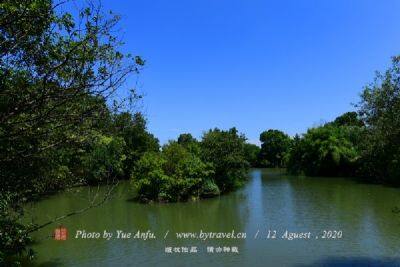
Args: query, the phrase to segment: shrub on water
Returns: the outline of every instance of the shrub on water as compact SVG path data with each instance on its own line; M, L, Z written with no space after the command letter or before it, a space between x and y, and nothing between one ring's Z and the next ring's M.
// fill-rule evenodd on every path
M165 202L172 202L188 200L190 198L198 198L201 194L202 184L214 174L212 165L203 161L184 147L176 142L171 142L163 147L162 152L146 152L137 163L132 175L133 184L137 191L138 198L143 201L147 201L151 200Z
M207 179L203 184L201 188L201 197L205 198L214 197L220 195L220 191L218 187L212 179Z

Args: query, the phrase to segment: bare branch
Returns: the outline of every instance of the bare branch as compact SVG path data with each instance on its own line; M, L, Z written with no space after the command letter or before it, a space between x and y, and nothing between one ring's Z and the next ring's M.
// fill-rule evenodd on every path
M27 231L27 234L37 231L47 226L63 220L69 217L84 213L85 212L91 209L99 206L109 200L115 188L118 184L118 182L110 186L110 188L104 196L100 201L96 203L96 201L98 194L95 195L95 196L88 206L79 210L74 211L61 216L53 219L47 222L32 228Z

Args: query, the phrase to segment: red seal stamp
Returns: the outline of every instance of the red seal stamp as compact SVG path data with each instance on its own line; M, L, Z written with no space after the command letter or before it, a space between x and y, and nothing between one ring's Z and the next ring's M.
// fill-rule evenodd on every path
M54 240L58 240L63 241L67 240L68 232L66 228L62 226L59 227L54 230Z

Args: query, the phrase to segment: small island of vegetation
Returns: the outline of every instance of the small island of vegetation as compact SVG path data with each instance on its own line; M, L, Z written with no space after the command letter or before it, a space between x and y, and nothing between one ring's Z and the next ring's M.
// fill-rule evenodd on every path
M134 185L137 190L137 197L142 201L151 201L171 202L216 196L222 193L228 192L240 186L246 180L249 164L245 157L245 137L239 134L235 128L225 131L216 128L205 133L200 143L189 134L181 134L177 141L171 141L162 147L161 151L157 152L146 152L136 164L132 174L132 180Z

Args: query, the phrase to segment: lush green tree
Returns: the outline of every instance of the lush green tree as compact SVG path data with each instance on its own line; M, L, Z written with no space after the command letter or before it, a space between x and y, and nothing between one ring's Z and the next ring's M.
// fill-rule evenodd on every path
M1 260L21 253L25 250L28 236L25 226L17 221L21 214L17 209L26 199L87 179L79 175L88 171L89 180L102 179L120 171L123 156L122 149L124 140L112 136L106 128L112 120L111 112L106 103L124 82L130 74L137 73L144 62L138 57L132 57L121 52L121 41L115 35L115 27L119 20L118 16L102 12L101 8L92 4L73 15L64 11L63 5L70 4L62 1L56 3L50 0L5 0L0 2L0 200L1 204L0 235ZM128 100L134 101L138 96L133 89ZM10 194L14 196L12 202L6 197ZM115 109L120 108L120 102L116 102Z
M183 146L192 153L200 157L201 153L201 149L199 141L195 138L189 133L183 133L185 134L180 134L177 140L177 142Z
M378 73L374 82L365 88L361 95L361 100L359 104L359 112L365 123L367 130L367 134L364 138L363 146L361 176L373 181L400 185L400 57L394 57L392 61L392 66L384 73Z
M262 132L260 135L260 141L262 142L261 149L259 156L259 160L261 165L267 167L284 167L288 156L288 152L291 144L291 140L289 136L281 131L277 130L270 129L270 130Z
M132 180L137 192L138 198L143 201L149 201L149 200L170 202L187 200L191 198L208 197L215 196L233 189L242 184L246 180L247 174L246 172L249 165L246 159L245 148L246 144L244 135L239 135L236 129L233 128L227 131L223 131L218 129L211 130L204 134L203 138L200 144L188 134L181 135L178 141L171 141L162 148L161 152L146 152L137 163L132 174Z
M117 136L122 138L125 142L124 152L126 159L124 162L124 177L129 178L132 170L136 163L145 152L150 151L156 152L159 151L159 142L157 138L147 131L147 123L145 119L141 113L136 113L132 115L128 112L122 112L113 116L113 134Z
M132 175L132 179L134 186L137 190L138 198L143 201L147 201L151 200L165 202L185 201L192 197L197 198L201 196L209 196L213 191L219 193L218 189L213 188L213 184L212 176L214 172L211 164L203 162L201 159L181 145L176 142L171 142L163 147L162 152L146 152L138 162L135 167Z
M197 140L189 133L182 133L184 134L180 134L177 141L179 144L184 145L184 146L192 143L197 142Z
M171 178L164 173L163 167L165 160L160 153L154 152L146 152L139 160L135 166L132 175L132 181L134 186L137 191L138 197L141 201L157 200L162 197L162 194L164 194L170 182Z
M364 123L360 117L357 112L347 112L343 114L335 119L331 124L338 126L351 126L360 127L364 126Z
M21 264L21 260L24 256L29 258L33 257L33 251L27 247L33 242L27 233L31 226L20 223L20 218L24 212L22 208L19 204L18 195L9 193L0 192L0 216L0 266L17 266Z
M124 153L125 142L121 137L106 136L98 134L91 137L90 144L82 158L83 176L86 183L93 184L98 184L102 182L110 182L123 175L123 168L126 157Z
M303 162L303 156L306 151L305 152L305 147L304 142L301 137L300 135L296 134L292 141L292 144L290 148L289 153L287 164L287 169L289 173L294 174L300 174L304 172L303 167L304 163Z
M99 125L108 113L105 103L107 98L121 86L129 74L137 72L143 61L139 58L133 58L120 52L121 43L114 35L114 27L118 21L118 16L107 15L98 8L92 5L84 9L75 17L69 13L63 12L60 6L49 0L32 0L3 1L0 5L0 125L0 180L4 188L29 192L37 183L44 184L41 180L62 167L52 164L59 161L52 159L61 150L80 149L94 126ZM133 90L132 96L137 97Z
M246 143L244 147L244 151L246 160L248 161L251 167L258 167L260 166L259 161L259 155L261 151L260 147L254 144Z
M201 143L201 148L202 158L205 162L209 162L213 164L215 172L215 177L214 179L219 188L222 193L232 190L242 185L247 178L247 172L249 165L246 159L245 150L245 143L246 139L244 135L238 133L237 128L232 128L226 131L217 128L208 131L204 134Z
M172 182L167 192L168 199L172 201L180 201L189 199L191 197L198 198L203 195L202 189L205 182L208 181L212 181L214 172L212 164L203 161L197 156L177 143L173 142L163 148L162 154L166 160L164 167L165 173L172 177Z
M360 152L356 140L361 132L361 129L357 127L337 126L327 124L323 126L309 129L305 135L301 138L298 136L294 139L288 162L288 170L293 173L303 173L310 176L354 176L357 169Z

